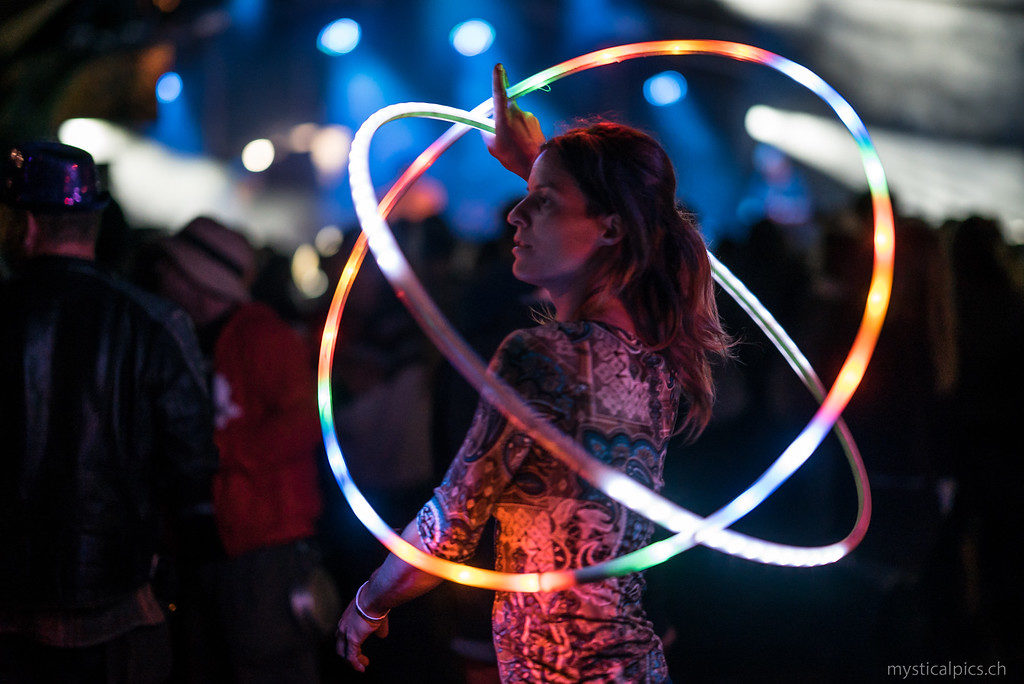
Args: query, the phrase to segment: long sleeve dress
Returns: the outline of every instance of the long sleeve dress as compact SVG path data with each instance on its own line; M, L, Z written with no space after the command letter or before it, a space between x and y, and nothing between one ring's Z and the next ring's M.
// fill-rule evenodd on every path
M513 425L495 408L481 401L465 441L433 497L418 513L418 529L425 547L436 556L462 561L471 554L489 517L496 518L496 569L507 572L538 572L587 566L631 552L650 542L653 524L603 495ZM630 333L596 322L553 323L511 334L501 345L489 368L517 390L535 410L585 447L589 453L653 489L660 490L667 443L673 432L682 392L661 355L649 351ZM642 608L643 576L638 572L556 592L532 593L497 592L491 620L502 682L663 682L668 678L662 646Z

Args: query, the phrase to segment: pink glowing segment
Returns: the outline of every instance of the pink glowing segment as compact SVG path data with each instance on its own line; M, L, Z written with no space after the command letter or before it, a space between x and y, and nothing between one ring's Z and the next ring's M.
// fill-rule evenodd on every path
M847 429L837 418L861 380L884 318L891 286L893 233L891 208L882 168L865 129L850 105L808 69L756 47L719 41L661 41L608 48L563 63L527 79L509 89L510 98L520 96L574 72L637 57L657 55L712 54L769 65L812 90L834 110L856 139L875 206L875 259L867 305L856 339L838 378L828 395L800 351L750 292L712 257L715 277L767 333L811 392L823 403L806 428L758 480L726 506L703 520L597 460L533 413L511 389L487 374L484 366L433 305L398 248L384 218L407 188L457 139L472 127L492 131L492 123L482 118L493 109L489 99L470 112L419 102L388 107L371 116L355 136L350 154L352 192L364 233L355 246L332 301L321 347L318 383L321 421L331 467L359 519L397 556L427 571L463 584L514 591L547 591L650 567L698 543L755 561L780 565L811 566L834 562L854 548L864 536L870 516L870 494L863 465ZM338 323L353 280L366 251L367 238L384 273L421 325L456 367L489 399L544 446L609 496L678 534L671 538L611 561L577 570L517 575L472 568L434 558L407 544L383 522L353 484L335 435L329 381ZM857 485L859 509L854 529L841 541L824 547L792 547L750 537L725 529L762 502L809 457L830 429L835 429L846 452ZM374 131L389 120L410 116L424 116L457 122L416 159L378 206L368 171L368 149Z

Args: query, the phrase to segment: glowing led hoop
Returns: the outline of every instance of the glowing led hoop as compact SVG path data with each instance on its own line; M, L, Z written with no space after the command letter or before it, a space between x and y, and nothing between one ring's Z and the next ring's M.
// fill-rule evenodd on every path
M533 414L512 389L486 373L485 366L440 314L405 261L384 219L404 191L459 137L472 127L493 131L492 123L482 117L493 109L489 99L471 112L417 102L387 107L372 115L355 135L350 153L350 176L353 198L364 231L345 267L329 311L321 347L318 374L318 396L324 439L332 470L358 518L398 557L443 578L479 587L511 591L547 591L647 568L698 543L755 561L780 565L811 566L834 562L850 551L863 538L870 516L870 497L863 465L846 427L836 420L859 383L879 333L891 290L893 247L892 213L882 167L863 125L850 105L818 76L783 57L746 45L716 41L660 41L609 48L570 60L531 77L509 88L509 97L517 97L577 71L643 56L682 54L713 54L769 65L812 90L834 110L857 141L873 200L875 257L865 313L853 345L828 395L801 353L765 309L727 269L711 256L715 278L759 324L822 405L802 432L756 482L722 509L703 519L669 501L594 458L550 424ZM499 407L520 427L531 432L538 442L610 497L678 534L625 556L587 568L539 573L503 573L457 564L425 554L398 537L375 512L351 480L334 431L329 378L340 315L366 249L366 235L383 272L430 337L485 398ZM858 516L853 530L841 541L824 547L793 547L746 536L725 528L754 509L803 464L834 425L854 474L858 492ZM409 116L422 116L458 122L418 157L377 207L368 170L368 147L374 131L388 121Z

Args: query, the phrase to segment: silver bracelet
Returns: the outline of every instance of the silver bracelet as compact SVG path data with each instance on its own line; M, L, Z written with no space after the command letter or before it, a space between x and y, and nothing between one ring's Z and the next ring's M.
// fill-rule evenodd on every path
M362 617L362 618L371 623L381 623L388 615L391 609L385 610L384 614L378 617L374 617L368 614L360 605L359 597L363 589L365 588L369 581L362 584L357 591L354 601L355 608Z

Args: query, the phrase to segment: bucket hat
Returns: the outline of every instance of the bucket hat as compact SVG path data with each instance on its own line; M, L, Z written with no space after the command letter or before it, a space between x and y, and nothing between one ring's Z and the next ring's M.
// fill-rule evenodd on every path
M249 300L249 288L255 275L256 263L255 251L245 236L209 217L201 216L193 220L180 231L162 242L161 249L188 277L202 287L231 301L242 302Z

